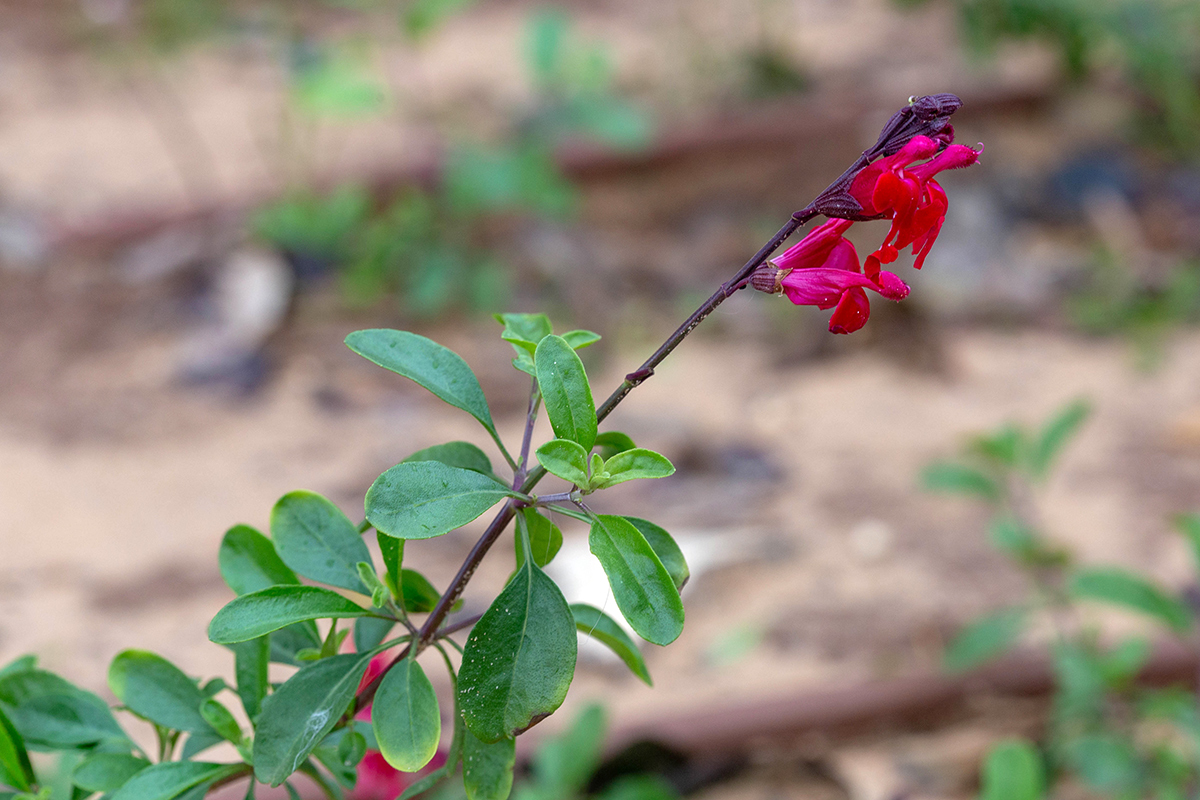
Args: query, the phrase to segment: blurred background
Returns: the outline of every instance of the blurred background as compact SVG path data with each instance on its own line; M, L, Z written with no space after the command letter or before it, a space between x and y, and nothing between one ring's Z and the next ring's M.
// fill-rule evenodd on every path
M1027 596L1027 577L989 541L987 503L927 492L929 465L1007 422L1035 428L1071 402L1086 400L1092 412L1036 491L1038 525L1084 564L1117 564L1177 589L1195 574L1172 517L1200 505L1200 7L1176 0L755 0L618 0L550 5L504 0L1 0L0 56L0 664L25 653L104 696L107 662L126 646L156 650L195 674L229 675L233 660L204 636L207 620L231 597L216 569L219 538L236 522L265 528L272 503L293 488L320 491L357 520L369 482L413 451L454 437L491 445L462 415L347 351L342 337L363 326L415 329L461 352L481 378L504 436L519 436L528 390L491 313L546 310L559 328L588 327L605 338L581 354L603 396L795 211L844 170L909 96L952 91L965 101L954 122L959 142L987 144L980 166L942 176L951 211L923 271L899 270L913 291L901 305L877 301L867 328L846 338L826 333L827 313L747 292L731 298L609 421L675 461L674 478L613 490L621 509L666 526L690 555L686 632L671 648L647 650L653 690L589 650L556 728L590 699L606 704L616 747L645 736L664 744L684 790L715 796L832 798L974 797L983 755L1005 735L1040 735L1046 688L962 693L942 669L944 650L966 623ZM563 519L568 541L556 564L570 600L607 601L595 590L581 527ZM442 587L474 539L470 530L411 547L409 558ZM511 566L500 555L466 595L480 612ZM1155 633L1139 617L1099 615L1103 631ZM854 228L869 253L888 228L882 221ZM1034 653L1053 633L1034 625L1021 640Z

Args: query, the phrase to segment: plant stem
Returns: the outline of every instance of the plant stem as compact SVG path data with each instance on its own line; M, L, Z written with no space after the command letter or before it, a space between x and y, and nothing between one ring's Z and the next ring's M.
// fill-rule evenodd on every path
M519 490L522 486L528 473L529 457L532 435L536 420L541 398L540 391L536 378L532 382L526 422L523 434L519 462L515 471L513 486L514 490Z
M748 278L789 236L818 213L810 205L801 211L795 213L788 221L735 275L722 285L636 370L628 374L623 382L597 409L597 421L603 421L628 393L654 374L654 369L706 318L726 299L735 292L745 287Z
M632 390L654 374L654 369L706 318L726 299L745 286L748 278L788 237L818 213L810 205L792 216L760 250L694 312L685 321L637 370L628 374L623 382L597 409L597 419L602 422ZM468 554L451 583L422 626L414 646L420 651L436 638L438 630L452 605L457 601L487 552L514 517L517 501L510 499L505 503ZM371 702L386 673L407 656L408 647L358 694L349 715ZM518 475L527 469L528 444L536 414L535 402L532 398L522 450L523 458L517 469ZM539 465L518 484L514 481L514 488L527 494L547 472Z

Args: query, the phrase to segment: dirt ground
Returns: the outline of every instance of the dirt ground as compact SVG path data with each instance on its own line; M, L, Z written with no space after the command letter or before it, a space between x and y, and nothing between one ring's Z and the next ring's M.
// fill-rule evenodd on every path
M773 299L740 294L719 310L712 330L693 337L610 417L611 425L668 454L680 469L671 479L613 490L601 505L654 519L672 531L688 550L696 575L685 591L688 625L677 643L645 653L656 686L647 688L610 662L586 655L567 704L602 698L619 726L652 720L655 715L934 669L945 638L966 620L1022 595L1022 580L985 542L983 511L968 501L924 494L916 488L919 469L935 457L951 455L967 436L1008 421L1038 422L1071 399L1088 398L1095 412L1040 498L1047 526L1087 562L1121 564L1181 585L1192 574L1185 547L1168 523L1174 513L1193 508L1200 461L1200 334L1180 334L1157 372L1140 372L1127 346L1043 328L1006 331L972 326L934 328L941 368L922 370L884 350L869 347L833 358L787 363L763 337L737 333L736 321ZM215 555L222 533L236 522L265 527L272 503L297 487L322 492L358 519L362 494L376 474L414 450L455 437L490 445L470 419L344 350L339 341L354 323L311 313L276 345L278 373L258 396L241 400L172 385L173 336L126 307L125 324L107 325L109 339L89 334L86 314L63 307L38 330L8 328L0 417L0 662L31 651L49 668L104 694L107 661L126 646L156 650L198 676L230 675L229 653L205 641L206 622L230 596L217 572ZM462 352L481 375L506 438L517 436L525 387L491 326L425 331ZM618 336L588 356L598 387L613 385L652 348L652 340ZM473 540L465 531L411 547L405 559L442 584ZM582 526L563 520L568 542L557 562L569 599L612 604L571 566L588 559ZM498 551L467 593L467 610L480 610L510 569L509 556ZM8 279L6 302L19 298L22 280ZM10 308L9 320L46 310ZM83 292L103 307L103 291Z

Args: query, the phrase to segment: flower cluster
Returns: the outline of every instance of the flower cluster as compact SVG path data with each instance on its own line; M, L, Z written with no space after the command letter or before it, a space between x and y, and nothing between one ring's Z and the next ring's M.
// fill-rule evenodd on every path
M855 219L891 219L891 226L882 244L861 263L853 245L843 237L854 221L834 218L812 230L806 237L772 260L753 277L752 285L759 290L783 294L796 305L814 305L821 309L835 308L828 329L834 333L850 333L862 327L869 317L868 289L897 302L907 296L910 289L898 275L881 268L897 260L900 250L911 245L915 269L920 269L942 226L948 205L945 192L934 178L940 171L974 165L983 150L947 143L945 137L931 138L923 135L913 137L899 151L868 164L855 175L845 192L861 207Z

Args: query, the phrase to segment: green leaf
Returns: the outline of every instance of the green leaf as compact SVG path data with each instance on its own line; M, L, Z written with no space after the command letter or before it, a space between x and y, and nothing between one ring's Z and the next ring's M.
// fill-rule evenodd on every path
M1015 558L1026 559L1037 550L1039 542L1036 532L1030 527L1020 520L1009 516L1000 516L993 520L989 526L990 539L992 544L1001 551Z
M298 577L280 558L272 541L258 531L248 526L238 525L226 532L219 549L218 560L221 574L227 585L239 595L280 584L300 584Z
M544 399L547 414L556 437L575 441L588 451L593 446L597 432L596 411L586 373L581 361L569 344L559 336L546 336L538 345L535 355L535 365L538 382Z
M155 764L140 771L111 795L111 800L170 800L181 795L193 787L241 772L245 767L240 764L223 764L189 761L175 761Z
M388 585L394 595L398 593L401 577L401 566L403 562L404 541L377 531L376 537L385 567Z
M72 783L90 792L111 792L121 787L135 775L150 766L150 762L143 758L123 753L98 753L90 756L75 767L72 776Z
M440 592L419 572L405 568L402 572L401 602L406 611L410 613L426 613L432 610L440 598Z
M400 463L410 463L428 461L435 461L452 467L471 470L495 479L495 475L488 457L480 448L473 444L463 441L453 441L443 444L434 446L415 452Z
M562 338L575 350L583 349L601 340L601 336L591 331L583 330L573 330L562 334Z
M690 576L690 571L683 554L678 545L667 531L659 526L644 519L633 517L625 517L645 538L666 569L677 589L681 590L687 582Z
M620 453L607 460L604 465L604 472L610 474L608 478L597 483L597 488L604 488L631 480L667 477L675 472L675 468L666 457L652 450L641 448L634 448Z
M356 652L362 653L373 649L383 642L396 623L392 620L373 617L365 617L355 620L353 633Z
M4 713L0 710L0 785L6 785L21 791L30 791L36 780L22 737L13 724Z
M1045 769L1039 752L1031 742L1023 739L1011 739L995 744L989 752L982 770L980 800L1041 800L1045 797L1046 787Z
M515 759L515 738L505 738L493 743L484 743L467 729L463 738L463 768L464 786L468 800L507 800L512 788Z
M181 756L182 760L190 760L200 753L219 744L223 744L226 740L211 729L205 732L195 733L189 735L184 745Z
M531 507L523 509L517 519L518 526L523 526L527 534L534 562L539 567L545 567L554 557L562 546L563 536L560 529L544 516ZM515 536L516 564L521 565L525 560L523 536Z
M300 621L330 618L352 618L366 616L369 612L334 591L314 586L275 586L237 597L216 613L210 624L208 631L210 640L220 644L226 644L253 639Z
M0 678L10 674L32 670L36 669L37 657L31 653L17 658L0 669Z
M299 768L312 750L334 726L349 707L359 683L375 651L365 653L339 655L319 660L302 668L265 699L257 724L256 737L253 746L253 759L256 778L263 783L278 786Z
M236 690L248 718L253 721L261 711L261 705L269 690L268 672L270 645L268 636L233 644L229 646L235 657L235 668Z
M1078 400L1059 411L1046 425L1032 448L1029 457L1029 466L1034 477L1044 477L1056 456L1077 431L1090 413L1090 406L1086 401Z
M560 590L537 566L527 559L472 630L466 642L458 680L458 699L464 721L473 734L484 742L493 742L519 734L557 709L564 700L574 672L577 645L573 618Z
M555 438L538 447L536 453L539 463L552 474L580 487L588 486L587 463L588 452L579 444L571 440Z
M370 554L356 526L330 501L314 492L296 491L286 495L278 501L271 513L271 532L280 556L286 564L300 574L311 579L365 594L370 594L359 578L356 563L371 561Z
M400 463L385 471L367 491L365 505L367 519L382 533L402 539L425 539L441 535L471 522L497 503L514 494L510 489L490 478L473 471L446 466L438 462Z
M302 651L315 649L321 647L321 638L317 630L315 622L312 621L289 626L269 635L269 658L271 662L299 666L301 662L298 656Z
M356 353L381 366L416 382L444 401L471 414L494 436L495 428L486 399L476 377L464 360L451 350L424 337L409 332L385 329L355 331L346 338L346 344Z
M951 671L965 671L976 667L1006 652L1017 640L1024 629L1026 619L1025 612L1020 609L1006 609L974 621L959 632L947 649L943 659L945 667Z
M606 431L598 433L593 447L600 448L600 456L605 459L611 458L619 453L636 447L634 441L626 434L616 431Z
M679 794L663 777L653 774L625 775L616 779L598 796L597 800L679 800Z
M495 319L505 326L500 338L513 345L518 351L518 355L522 349L532 355L535 351L538 343L546 336L552 334L552 327L549 318L544 314L503 313L494 315Z
M1139 576L1116 568L1098 568L1078 571L1072 578L1068 588L1069 594L1078 599L1091 599L1120 605L1155 617L1178 633L1185 633L1191 628L1192 620L1186 605Z
M367 742L365 736L357 730L352 728L338 741L337 752L338 758L342 765L348 767L353 767L359 764L367 752Z
M540 784L550 787L551 796L570 797L581 793L598 765L602 754L607 724L603 707L593 703L584 708L575 718L565 732L552 738L540 747L534 755L534 770Z
M1067 764L1076 771L1085 784L1097 791L1122 798L1139 796L1138 788L1142 775L1142 764L1132 740L1126 735L1113 732L1082 735L1064 747Z
M242 730L230 711L221 702L209 697L200 704L200 713L209 726L223 738L235 744L239 743L244 739Z
M205 696L196 683L177 667L157 654L139 650L126 650L116 656L112 662L108 674L108 685L115 696L134 713L167 728L192 732L207 731L210 727L199 711L200 704L205 700Z
M383 609L390 594L388 588L375 572L373 565L366 562L358 562L357 566L360 580L365 587L369 589L373 607Z
M599 641L609 647L629 668L635 675L648 685L653 686L652 680L637 645L619 624L600 610L587 604L578 603L570 606L575 622L577 630Z
M402 772L415 772L423 768L436 754L441 734L441 722L437 698L433 686L416 660L410 657L395 665L384 675L372 707L372 725L381 753L389 764Z
M950 462L937 462L926 467L922 473L921 479L924 487L929 490L973 495L989 501L997 501L1002 495L1001 489L989 476L974 468Z
M419 39L436 28L452 15L466 9L475 4L479 0L414 0L404 8L402 14L404 29L410 38Z
M621 517L609 515L598 515L593 520L589 537L589 549L599 559L608 579L618 606L633 629L646 640L664 646L675 640L683 630L684 611L679 592L670 575L643 535L632 523Z
M1024 430L1007 423L994 433L976 437L969 444L967 450L992 464L1008 469L1016 468L1029 447Z
M93 693L83 690L54 674L43 670L32 669L7 674L0 678L0 704L29 747L59 750L110 742L128 743L128 738L113 717L106 703Z

